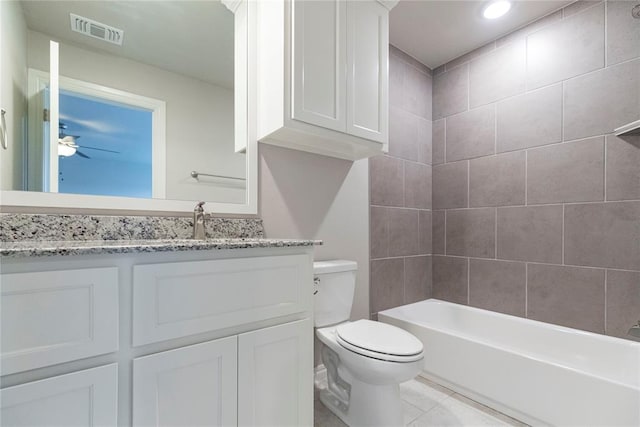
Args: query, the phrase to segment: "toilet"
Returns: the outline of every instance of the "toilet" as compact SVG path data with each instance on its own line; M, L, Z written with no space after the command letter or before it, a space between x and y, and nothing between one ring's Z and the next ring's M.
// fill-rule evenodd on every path
M321 354L323 363L327 371L327 389L320 393L320 401L349 426L403 426L402 404L399 392L399 384L418 376L423 364L423 343L410 333L394 326L370 320L349 321L355 288L357 265L354 261L335 260L314 263L314 319L316 334L322 345Z

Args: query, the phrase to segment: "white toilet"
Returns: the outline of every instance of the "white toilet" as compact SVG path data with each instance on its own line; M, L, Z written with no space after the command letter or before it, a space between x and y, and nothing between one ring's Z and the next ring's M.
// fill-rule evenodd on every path
M328 388L320 393L320 401L349 426L403 426L403 414L399 388L399 383L412 379L421 371L423 360L423 344L415 336L395 326L368 320L349 321L355 287L357 263L351 261L336 260L314 263L314 307L316 334L322 343L322 360L327 370Z

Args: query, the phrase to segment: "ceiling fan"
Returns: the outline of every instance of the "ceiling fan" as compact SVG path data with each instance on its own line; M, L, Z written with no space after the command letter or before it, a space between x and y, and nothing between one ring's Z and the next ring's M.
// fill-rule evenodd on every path
M121 153L117 151L85 146L76 145L76 140L80 138L80 136L74 135L69 135L65 133L67 126L65 123L61 122L59 124L58 155L64 157L69 157L75 154L83 158L90 159L92 158L78 150L78 148L95 150L120 154Z

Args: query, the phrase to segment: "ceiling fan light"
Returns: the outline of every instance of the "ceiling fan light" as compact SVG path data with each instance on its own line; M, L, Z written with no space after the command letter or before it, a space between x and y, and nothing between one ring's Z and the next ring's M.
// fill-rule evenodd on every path
M495 19L500 17L506 14L510 10L511 6L511 2L507 0L498 0L490 3L484 8L483 13L484 18L489 19Z
M67 157L73 156L76 152L77 150L76 148L65 144L60 144L59 142L58 147L58 156Z

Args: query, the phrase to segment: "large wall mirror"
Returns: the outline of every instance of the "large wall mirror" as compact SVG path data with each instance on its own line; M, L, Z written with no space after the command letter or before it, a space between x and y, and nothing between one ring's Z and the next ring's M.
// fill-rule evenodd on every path
M2 1L1 100L3 145L0 149L0 187L3 206L23 206L154 211L191 211L196 200L208 201L208 210L220 213L256 214L257 154L249 127L248 30L249 2L212 0L184 1L48 1Z

